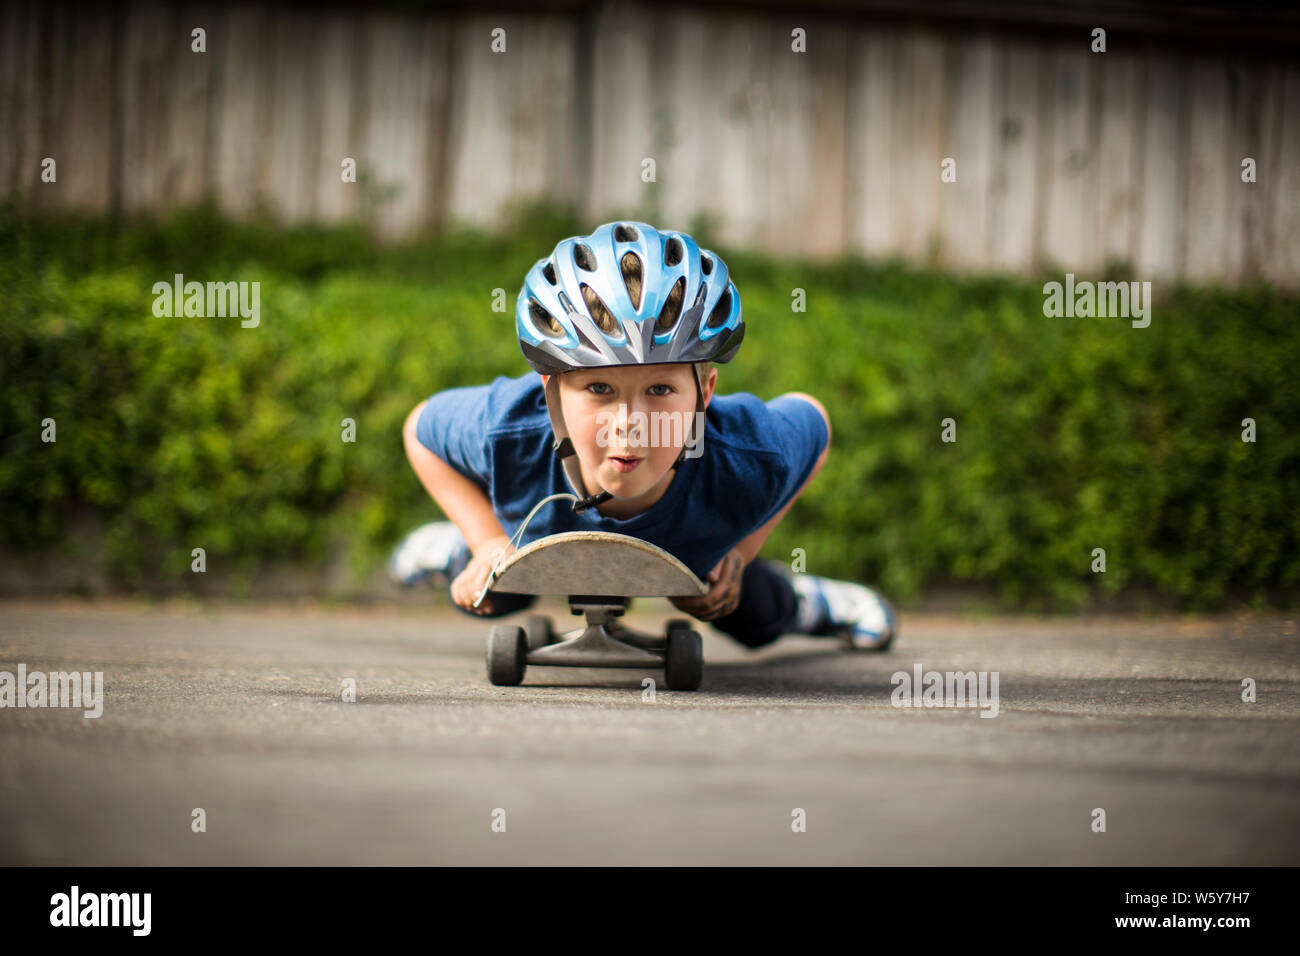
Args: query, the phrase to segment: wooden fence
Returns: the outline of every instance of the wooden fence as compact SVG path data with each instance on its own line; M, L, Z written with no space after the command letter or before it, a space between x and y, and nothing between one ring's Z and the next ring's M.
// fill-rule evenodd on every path
M237 216L270 206L288 220L364 218L384 237L460 222L497 226L518 202L540 198L573 204L590 224L632 214L681 229L707 214L727 243L819 257L854 251L873 257L899 256L968 271L1022 271L1046 267L1086 274L1126 262L1138 278L1236 282L1262 276L1293 287L1300 268L1300 69L1289 61L1108 40L1108 53L1090 53L1088 32L1042 37L728 8L697 11L613 2L592 15L423 13L409 16L344 9L315 13L297 7L127 3L112 11L36 2L6 4L0 17L0 187L37 208L162 212L212 196ZM356 159L362 183L344 183L343 158ZM807 53L791 51L791 29L807 30ZM191 30L206 30L206 53L191 52ZM57 182L40 181L45 157L57 161ZM941 162L956 160L956 182L941 182ZM1245 157L1255 159L1257 182L1241 181ZM505 52L491 49L497 27L505 30ZM650 159L656 181L642 181Z

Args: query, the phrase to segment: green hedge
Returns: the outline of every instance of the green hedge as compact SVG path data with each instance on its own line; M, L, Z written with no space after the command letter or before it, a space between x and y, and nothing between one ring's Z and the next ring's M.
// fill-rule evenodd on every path
M1150 328L1133 330L1124 319L1045 319L1040 281L965 279L889 265L780 263L713 245L706 226L700 238L724 255L741 292L750 332L736 362L720 368L720 391L807 391L821 398L833 416L834 446L826 467L767 544L768 557L805 549L808 571L873 581L904 602L930 587L979 585L1013 606L1074 608L1127 589L1203 609L1238 599L1294 606L1300 588L1300 459L1295 371L1300 365L1300 302L1262 286L1234 292L1159 286ZM358 577L372 570L403 531L438 513L405 464L399 428L410 408L433 391L527 371L513 337L513 306L524 272L560 238L584 230L561 213L529 210L506 239L463 232L395 247L376 246L356 227L278 229L269 224L235 225L201 209L159 223L29 219L0 209L0 498L5 504L0 543L14 549L71 548L69 515L89 507L103 520L109 574L124 587L185 586L192 547L246 576L283 559L319 569L340 550ZM237 319L155 318L151 286L177 272L190 279L261 282L261 326L242 330ZM807 312L791 312L791 289L806 289ZM506 289L507 313L491 311L491 289ZM56 419L58 442L42 443L40 422ZM940 442L941 419L957 422L957 442ZM1107 573L1091 574L1092 551L1106 550ZM1257 421L1257 443L1241 442L1242 420ZM340 440L343 418L356 420L356 443Z

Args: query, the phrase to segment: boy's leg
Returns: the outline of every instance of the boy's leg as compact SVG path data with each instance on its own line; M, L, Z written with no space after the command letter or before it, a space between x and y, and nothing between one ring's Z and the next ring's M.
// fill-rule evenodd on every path
M782 564L756 559L745 568L742 579L740 604L731 614L711 621L714 627L752 649L772 643L783 634L792 633L841 638L851 647L866 650L886 650L897 634L897 617L889 605L875 590L853 582L838 581L814 575L789 573Z
M764 559L756 558L746 566L742 575L740 603L734 612L709 622L717 629L750 648L758 648L771 643L794 628L798 603L796 594L788 579Z

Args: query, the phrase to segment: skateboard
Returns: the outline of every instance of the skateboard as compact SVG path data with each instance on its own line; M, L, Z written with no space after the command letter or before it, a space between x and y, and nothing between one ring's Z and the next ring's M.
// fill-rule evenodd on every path
M632 536L606 532L580 531L555 534L536 540L509 557L489 584L490 591L567 597L572 615L585 615L586 626L564 634L557 634L551 617L539 614L528 615L523 626L499 624L491 628L487 648L487 671L491 684L510 687L521 683L528 665L615 668L664 669L666 685L673 690L696 690L703 676L702 640L687 618L669 620L663 637L636 632L618 623L632 597L698 596L706 593L709 587L675 557L659 547Z

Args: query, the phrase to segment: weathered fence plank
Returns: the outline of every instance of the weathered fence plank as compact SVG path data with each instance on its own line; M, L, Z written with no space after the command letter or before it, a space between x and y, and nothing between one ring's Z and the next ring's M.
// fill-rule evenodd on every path
M732 88L735 115L748 144L747 150L730 161L746 164L746 177L753 185L753 217L746 231L731 239L779 255L796 247L812 257L826 252L826 244L815 235L831 229L837 237L842 231L843 200L844 46L833 24L825 20L805 21L807 53L795 52L789 24L773 20L748 31L743 61L733 67L735 77L743 82ZM742 201L733 193L727 201L731 211ZM838 157L821 156L823 150L838 150ZM764 188L764 184L778 184L780 188ZM839 126L838 134L828 127Z
M1186 271L1206 279L1228 279L1237 275L1240 265L1240 232L1227 226L1233 221L1233 180L1237 179L1229 153L1233 144L1229 141L1228 78L1225 66L1220 60L1198 59L1190 64L1187 90L1189 109L1187 204L1183 240Z
M1271 246L1272 250L1270 274L1274 280L1290 286L1300 285L1300 124L1296 121L1300 114L1300 72L1293 67L1284 71L1281 78L1281 95L1277 98L1279 145L1276 170L1269 172L1269 182L1277 184L1271 191L1276 203Z
M320 114L318 138L314 145L319 184L315 197L315 214L324 221L339 222L357 214L360 206L359 184L342 180L344 159L357 160L359 143L355 133L361 111L364 60L362 19L354 14L330 13L321 21L318 35L319 49L311 77L313 95L319 102Z
M987 35L954 40L950 46L947 100L950 108L944 125L947 132L944 157L955 160L956 182L942 183L940 215L943 254L942 263L950 267L965 270L980 268L986 264L989 223L989 211L997 122L995 115L993 74L995 54L992 40Z
M850 248L871 257L884 257L897 251L890 208L893 182L892 135L894 128L894 85L897 69L898 35L892 31L854 31L854 52L850 64L851 75L846 148L848 152L848 181L846 203L850 214L846 239Z
M651 183L642 182L643 160L655 159L655 176L659 175L652 128L650 85L657 75L650 57L651 44L645 40L655 27L651 13L638 7L603 9L594 27L602 40L595 44L591 95L593 131L589 209L642 209L665 185L662 181Z
M1146 96L1144 158L1142 181L1142 216L1141 239L1136 271L1144 279L1163 279L1178 276L1181 268L1181 235L1184 225L1187 151L1185 114L1186 105L1182 62L1170 59L1148 58L1146 62Z
M826 24L825 53L813 59L812 111L816 122L810 139L801 144L809 163L814 194L812 214L801 218L801 210L786 204L782 217L772 227L773 238L785 249L790 243L781 239L780 230L785 222L802 218L806 219L806 233L800 246L813 256L825 258L841 255L846 247L846 135L849 65L852 50L849 24L841 20ZM773 130L773 141L780 141Z
M993 200L994 238L990 251L990 262L995 268L1008 271L1036 266L1042 189L1040 163L1040 145L1043 133L1040 117L1042 57L1037 49L1018 41L1006 44L1003 54L1003 80L1002 113L998 127L997 170L994 175Z
M176 28L174 9L160 3L141 3L128 8L121 62L123 98L122 167L123 180L122 189L123 207L129 214L161 211L166 205L171 105L176 89L176 63L180 52L188 53L188 39Z
M322 125L322 103L313 85L321 43L322 25L309 14L291 9L277 9L273 15L271 27L272 47L270 117L263 150L269 178L269 187L277 213L289 221L315 217L317 195L322 191L325 173L320 167L317 146Z
M271 67L272 43L270 18L265 8L237 6L228 11L224 42L220 45L221 81L215 95L216 181L220 202L224 208L237 215L249 214L258 207L259 196L266 193L269 175L265 149L272 119Z
M893 191L891 197L890 214L895 224L897 249L913 261L933 262L940 245L939 200L941 161L944 156L944 48L941 36L929 32L909 31L903 35L903 56L899 63L896 106L892 136Z
M1098 261L1103 268L1112 264L1132 265L1135 260L1141 180L1142 108L1142 75L1138 58L1124 52L1107 52L1098 64L1099 94L1095 103L1098 131Z
M174 30L166 39L166 44L174 49L174 65L169 102L167 149L160 207L165 210L193 205L206 197L212 187L212 165L207 159L212 155L210 102L213 82L214 44L223 42L223 14L220 8L207 4L184 4L173 21ZM207 53L194 52L192 31L197 28L205 29Z
M1089 254L1095 250L1096 205L1088 202L1089 193L1095 196L1096 144L1089 141L1088 126L1091 59L1094 55L1083 49L1058 47L1050 49L1047 69L1052 91L1046 115L1050 131L1047 171L1045 219L1042 231L1042 256L1048 263L1089 273L1097 266Z

